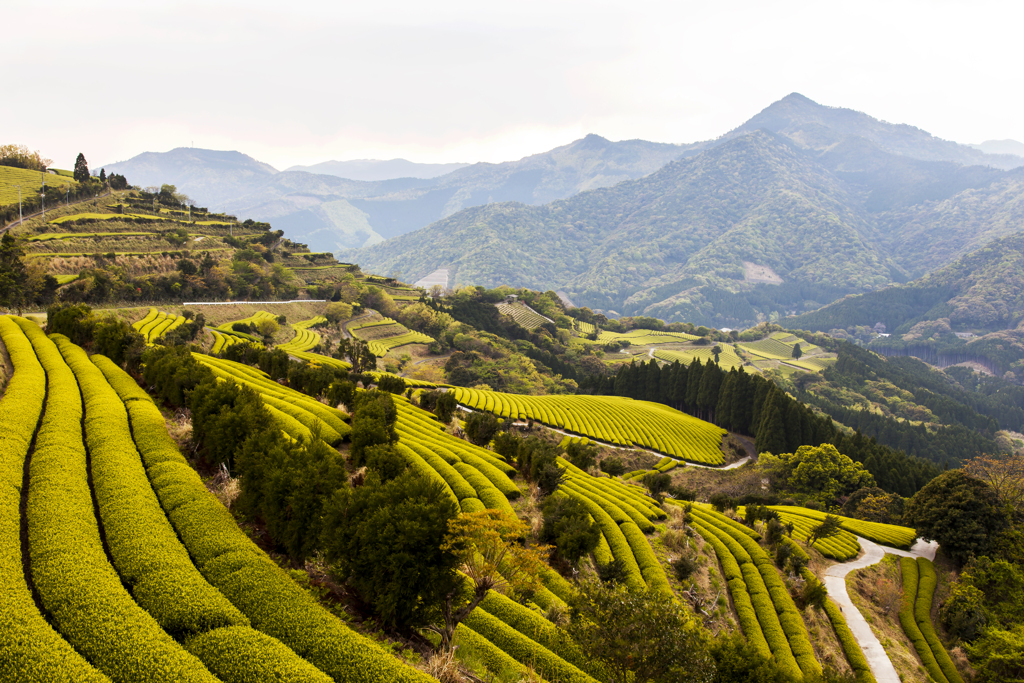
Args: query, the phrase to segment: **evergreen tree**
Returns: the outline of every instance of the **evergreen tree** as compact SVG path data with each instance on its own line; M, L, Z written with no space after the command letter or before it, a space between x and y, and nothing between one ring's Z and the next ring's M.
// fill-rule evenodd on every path
M74 179L79 182L84 182L88 180L90 176L88 165L83 153L79 153L76 159L74 167Z
M101 182L106 182L107 178L107 177L105 173L105 168L101 168L101 171L99 177Z
M792 351L792 359L799 359L803 354L800 343L796 343Z
M700 386L703 375L704 369L699 358L691 363L688 369L687 388L685 403L688 412L694 412L697 408Z

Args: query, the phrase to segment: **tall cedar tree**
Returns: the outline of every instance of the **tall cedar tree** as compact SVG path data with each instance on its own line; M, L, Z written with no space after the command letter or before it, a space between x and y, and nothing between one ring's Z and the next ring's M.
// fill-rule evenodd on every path
M79 182L84 182L88 180L90 176L88 165L83 153L79 153L76 159L74 167L74 179Z

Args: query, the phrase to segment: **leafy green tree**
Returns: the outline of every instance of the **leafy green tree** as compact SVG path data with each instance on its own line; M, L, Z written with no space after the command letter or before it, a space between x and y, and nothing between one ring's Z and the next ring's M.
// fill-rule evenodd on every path
M811 546L819 540L824 540L838 535L842 529L841 526L841 520L837 517L833 515L826 515L822 523L813 527L808 538L808 545Z
M93 351L106 356L119 365L126 365L133 370L139 366L142 354L146 347L145 338L125 320L111 315L96 324L93 335Z
M977 672L975 680L979 683L1006 683L1024 680L1024 624L1018 623L1009 630L994 628L987 629L977 641L966 646L967 651Z
M949 556L959 564L964 564L972 557L991 554L1000 533L1009 526L1005 512L999 508L997 497L990 487L983 482L968 476L959 470L950 470L936 477L911 498L906 508L905 521L916 529L925 540L936 540Z
M587 471L595 465L598 449L594 444L590 443L585 444L580 441L571 441L565 446L566 457L573 465L585 471Z
M462 579L455 571L461 561L457 548L443 548L450 522L459 515L458 506L443 486L409 470L385 483L375 470L370 470L362 486L339 489L326 505L322 544L332 574L336 579L352 586L387 626L404 630L428 625L445 599L462 585Z
M555 545L559 554L575 567L581 557L590 553L597 545L601 536L601 531L582 504L568 496L559 495L546 498L542 506L543 522L538 536L541 542Z
M314 427L311 438L294 443L276 429L265 429L248 437L237 457L237 466L241 479L241 493L237 502L240 508L265 521L270 537L296 562L304 562L320 548L325 506L336 492L344 488L347 478L342 455L327 445L320 437L318 428Z
M762 453L757 467L767 474L776 486L788 487L794 490L811 494L824 503L833 505L837 499L864 487L873 487L875 483L873 476L859 463L842 454L833 445L825 443L819 446L801 446L793 453L783 453L777 456L770 453Z
M798 359L802 357L803 353L801 346L798 342L794 346L792 350L792 355L791 353L793 359Z
M672 482L671 474L654 472L644 476L642 482L654 498L660 501L668 489Z
M8 230L0 240L0 306L17 310L19 314L25 305L24 283L26 278L26 270L23 261L24 247Z
M73 174L75 180L79 182L84 182L90 180L90 174L87 162L83 153L79 153L75 162Z
M224 465L233 473L238 455L242 451L249 437L255 435L261 439L267 437L264 432L271 423L271 419L258 394L248 387L242 387L232 382L219 382L208 376L190 392L187 398L192 417L193 438L201 444L209 462Z
M598 581L584 581L579 584L579 592L570 602L571 618L567 629L572 637L590 657L602 663L615 683L677 682L682 680L697 682L710 681L714 668L709 649L709 637L692 615L671 597L659 591L618 584L609 585Z
M602 471L611 476L619 476L626 472L626 467L621 458L613 456L602 459L599 465L599 467Z
M774 659L765 658L738 632L723 631L712 643L710 650L714 663L714 671L711 678L712 683L790 683L790 679L785 672L779 670Z
M479 446L486 446L492 439L499 429L500 425L498 418L492 414L486 412L478 411L470 414L466 419L465 428L466 435L469 441Z
M438 398L434 408L434 412L440 422L446 424L450 423L457 407L457 400L453 391L442 392Z
M105 168L101 168L101 171L99 175L99 178L101 182L106 182L107 178L105 171Z
M365 463L365 451L371 446L394 443L398 437L393 427L397 419L397 411L390 393L375 390L356 394L353 400L355 404L352 416L352 427L350 457L354 465L361 466Z

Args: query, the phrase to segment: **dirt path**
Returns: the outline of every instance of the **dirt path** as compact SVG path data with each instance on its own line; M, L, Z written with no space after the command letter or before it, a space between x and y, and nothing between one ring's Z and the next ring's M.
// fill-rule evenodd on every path
M900 550L882 546L858 536L857 539L865 553L856 559L846 563L831 565L825 572L824 582L830 595L840 607L850 629L862 650L878 683L900 683L900 679L884 648L861 613L853 603L847 590L846 577L852 571L873 565L881 561L886 553L909 557L924 557L930 560L934 559L938 546L934 541L927 543L919 538L910 551Z

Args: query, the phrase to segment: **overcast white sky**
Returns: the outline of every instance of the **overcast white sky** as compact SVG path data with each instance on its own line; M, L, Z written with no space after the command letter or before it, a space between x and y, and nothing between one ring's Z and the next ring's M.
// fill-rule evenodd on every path
M857 109L888 121L915 125L943 138L966 143L1008 138L1024 141L1021 34L1024 3L944 0L825 2L683 2L518 0L514 2L237 0L186 2L122 0L49 0L44 3L3 3L0 9L3 104L0 108L1 142L23 143L69 169L80 150L93 166L181 146L239 150L279 168L334 159L402 157L421 162L503 161L550 149L593 132L615 140L637 138L668 142L688 142L717 137L793 90L821 103Z

